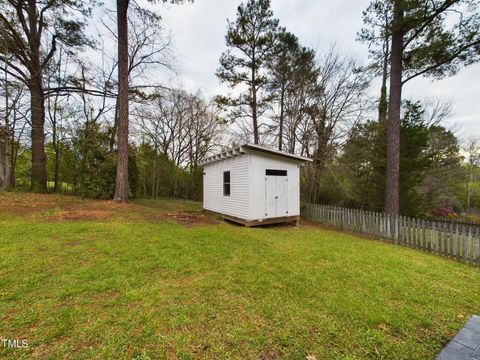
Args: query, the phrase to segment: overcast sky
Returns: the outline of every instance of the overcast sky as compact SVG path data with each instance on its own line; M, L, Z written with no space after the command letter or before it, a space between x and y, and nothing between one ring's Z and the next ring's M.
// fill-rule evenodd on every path
M225 39L227 19L235 20L236 8L242 2L238 0L197 0L192 4L169 6L162 10L165 28L172 33L176 54L178 59L177 66L179 73L174 82L192 92L200 90L207 96L214 96L223 90L214 74L218 66L221 53L225 50ZM335 43L341 52L357 57L361 62L366 62L368 53L365 45L355 41L356 33L362 26L361 13L368 6L369 0L340 0L330 1L308 0L272 0L272 7L275 17L280 18L280 24L298 37L303 45L316 49L320 52ZM404 97L421 100L428 98L440 98L453 102L453 111L451 119L443 125L455 129L458 136L464 139L471 136L480 136L480 63L461 70L456 76L439 81L433 81L423 78L414 79L404 87ZM377 89L371 88L372 94L376 94Z

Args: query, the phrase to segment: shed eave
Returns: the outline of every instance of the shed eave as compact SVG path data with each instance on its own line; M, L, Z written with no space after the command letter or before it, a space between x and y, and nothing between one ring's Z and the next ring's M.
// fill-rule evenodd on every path
M253 144L245 144L231 149L225 150L218 154L209 157L199 162L199 166L205 166L215 162L222 161L227 159L236 157L244 154L251 150L264 153L281 157L300 162L311 162L312 159L305 157L276 150L270 149L259 145Z

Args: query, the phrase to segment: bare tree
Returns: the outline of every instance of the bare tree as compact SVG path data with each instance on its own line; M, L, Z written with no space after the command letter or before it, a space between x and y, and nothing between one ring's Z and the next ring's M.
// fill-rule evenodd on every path
M357 71L357 66L355 60L340 54L333 45L329 51L318 59L318 76L315 89L307 94L308 103L302 105L305 116L304 120L308 121L308 126L304 125L298 126L301 130L300 136L296 135L303 149L301 152L308 156L312 156L314 161L309 167L311 172L307 184L307 195L311 202L318 200L318 192L321 173L331 152L346 139L349 131L355 123L363 119L364 114L370 107L370 102L366 95L368 80L364 72Z
M464 150L466 153L468 173L467 192L466 213L469 214L471 206L471 202L474 191L473 190L473 186L475 170L480 164L480 138L470 137L467 141Z
M2 2L2 12L0 12L0 38L8 49L8 53L11 57L0 55L0 59L4 62L8 62L8 73L17 80L22 82L28 87L31 97L31 150L32 154L31 187L32 191L46 192L46 158L44 146L45 103L45 91L43 81L43 72L56 51L58 42L65 43L72 49L76 46L85 45L87 41L82 32L84 22L78 18L89 14L88 2L72 0L68 1L39 1L9 0Z
M4 63L5 66L4 71L4 86L3 86L5 101L5 107L4 112L5 116L5 120L4 124L0 123L0 192L8 189L11 183L12 174L11 161L11 145L10 141L11 135L10 135L9 104L9 90L8 67L8 63L6 60ZM7 49L5 49L5 57L7 57Z
M220 143L222 134L222 127L225 123L218 117L218 111L214 105L205 101L200 95L192 95L182 90L170 90L158 95L153 102L149 102L138 108L135 118L139 134L146 139L153 145L154 151L164 155L178 168L182 168L194 174L197 169L199 161L216 146ZM152 197L156 197L158 193L158 184L160 175L157 171L156 157L154 159L152 177ZM174 183L174 197L176 194L176 177Z
M25 134L31 125L29 121L29 108L27 100L27 90L24 84L8 78L6 74L2 88L3 93L1 94L4 98L4 109L0 108L4 114L5 124L0 123L0 140L2 144L0 147L0 184L3 189L16 187L16 173L15 169L20 147L20 143L26 143Z

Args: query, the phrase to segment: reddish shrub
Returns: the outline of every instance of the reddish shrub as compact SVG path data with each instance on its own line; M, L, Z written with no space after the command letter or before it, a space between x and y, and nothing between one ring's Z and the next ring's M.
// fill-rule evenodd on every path
M435 217L440 217L444 218L449 217L455 217L456 214L455 213L452 207L453 206L447 205L449 204L445 204L435 209L432 209L431 212L432 216Z

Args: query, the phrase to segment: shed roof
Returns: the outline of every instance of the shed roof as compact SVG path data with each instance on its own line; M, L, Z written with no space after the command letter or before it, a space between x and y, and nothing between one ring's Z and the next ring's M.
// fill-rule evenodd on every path
M281 151L270 149L263 146L252 144L245 144L240 146L223 151L220 153L209 157L202 160L199 164L202 166L217 162L222 161L229 158L233 158L249 152L251 151L265 153L282 157L297 161L302 162L312 161L312 159L305 157Z

